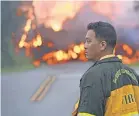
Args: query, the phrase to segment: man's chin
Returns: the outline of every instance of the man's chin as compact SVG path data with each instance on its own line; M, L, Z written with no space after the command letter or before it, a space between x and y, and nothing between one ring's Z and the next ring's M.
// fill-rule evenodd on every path
M90 61L94 61L95 63L96 60L92 58L87 55L85 57Z
M85 54L85 56L89 61L88 55Z
M91 59L88 55L84 56L89 60L91 60Z

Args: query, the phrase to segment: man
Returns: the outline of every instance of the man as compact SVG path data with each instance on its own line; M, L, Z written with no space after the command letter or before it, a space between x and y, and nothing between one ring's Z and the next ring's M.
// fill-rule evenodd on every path
M95 63L85 72L80 81L80 98L75 107L75 111L71 114L74 116L139 116L139 77L135 72L135 71L123 64L121 60L114 56L113 51L115 47L117 38L115 29L114 28L111 24L104 22L100 22L90 23L87 28L88 30L86 36L85 49L85 53L86 57L90 60L95 61Z

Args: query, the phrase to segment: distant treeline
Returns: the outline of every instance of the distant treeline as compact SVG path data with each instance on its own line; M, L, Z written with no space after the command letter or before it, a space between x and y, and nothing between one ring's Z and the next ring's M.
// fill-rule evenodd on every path
M12 43L12 33L17 31L17 30L21 29L22 25L25 20L24 16L18 17L17 18L16 13L17 9L21 2L19 1L2 1L1 4L1 68L12 67L19 65L25 64L30 62L28 58L21 56L17 56L15 55L14 46Z

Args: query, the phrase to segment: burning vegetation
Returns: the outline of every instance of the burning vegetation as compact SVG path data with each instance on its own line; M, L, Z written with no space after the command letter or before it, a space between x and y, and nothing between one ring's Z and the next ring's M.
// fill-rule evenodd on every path
M32 5L26 4L24 4L17 9L17 16L22 16L23 14L26 18L26 22L21 36L17 43L16 47L16 51L21 51L19 50L24 49L27 57L31 57L33 59L33 63L36 67L40 66L40 64L44 62L48 64L55 64L63 62L66 62L70 60L76 60L87 61L87 60L84 55L84 44L82 41L78 42L74 42L70 44L65 48L61 49L59 49L52 40L47 38L50 33L42 33L42 30L47 32L51 31L52 33L50 34L64 33L64 25L69 21L70 21L74 20L76 24L76 18L80 12L82 12L83 7L87 5L90 7L91 11L97 14L102 15L106 17L110 20L117 20L118 17L123 15L123 7L121 3L119 2L102 2L98 1L88 3L86 2L77 2L73 1L63 2L46 2L34 1L30 4ZM126 44L118 43L115 49L115 53L118 57L122 59L124 63L129 64L139 61L139 50L135 49L133 49L130 45ZM30 32L31 30L31 34L34 37L30 37ZM102 6L104 10L101 10ZM16 40L18 39L14 36ZM78 35L81 33L77 34ZM55 38L58 39L60 38Z

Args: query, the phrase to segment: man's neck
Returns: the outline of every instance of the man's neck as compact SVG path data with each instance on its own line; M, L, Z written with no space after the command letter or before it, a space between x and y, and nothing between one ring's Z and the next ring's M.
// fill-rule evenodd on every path
M113 54L108 54L103 56L99 59L101 60L106 58L115 57L115 55Z
M102 52L102 53L98 59L99 60L106 59L104 58L114 57L115 56L113 52L113 50L108 50L104 52Z

